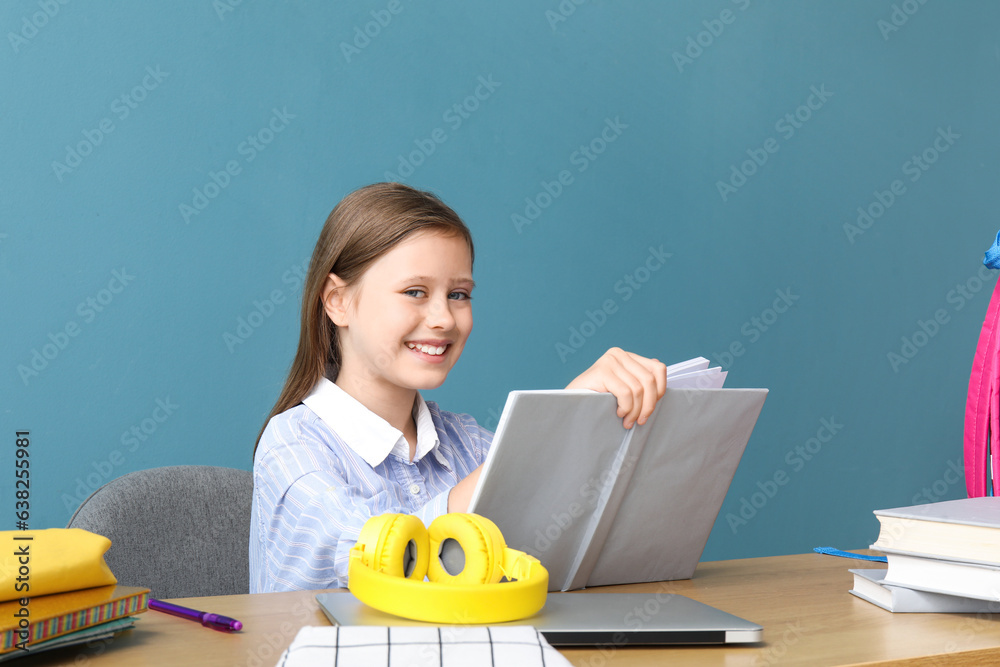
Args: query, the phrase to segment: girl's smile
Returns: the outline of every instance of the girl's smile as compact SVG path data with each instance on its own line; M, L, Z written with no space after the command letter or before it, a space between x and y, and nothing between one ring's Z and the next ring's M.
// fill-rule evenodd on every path
M432 363L441 363L444 359L444 354L451 345L450 341L431 340L433 341L411 341L406 343L407 347L412 350L420 357Z

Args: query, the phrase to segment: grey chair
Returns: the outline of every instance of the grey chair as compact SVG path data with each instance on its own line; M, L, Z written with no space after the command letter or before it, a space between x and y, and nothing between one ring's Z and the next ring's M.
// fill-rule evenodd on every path
M241 594L249 593L248 551L253 474L246 470L208 466L170 466L132 472L110 481L90 495L76 510L67 527L81 528L108 537L112 542L105 559L121 585L150 587L152 597L163 598Z

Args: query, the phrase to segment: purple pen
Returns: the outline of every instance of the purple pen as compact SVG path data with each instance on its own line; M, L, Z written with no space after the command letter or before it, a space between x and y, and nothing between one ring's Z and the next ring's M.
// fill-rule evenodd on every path
M200 622L204 626L226 632L234 632L242 629L242 622L229 617L217 614L195 610L155 599L149 597L148 604L149 608L180 617Z

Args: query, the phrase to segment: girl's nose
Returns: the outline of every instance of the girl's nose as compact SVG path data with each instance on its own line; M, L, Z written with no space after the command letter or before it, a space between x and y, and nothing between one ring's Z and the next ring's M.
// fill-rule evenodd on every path
M448 330L454 327L455 319L451 311L448 298L440 298L432 299L429 304L426 313L426 320L429 327Z

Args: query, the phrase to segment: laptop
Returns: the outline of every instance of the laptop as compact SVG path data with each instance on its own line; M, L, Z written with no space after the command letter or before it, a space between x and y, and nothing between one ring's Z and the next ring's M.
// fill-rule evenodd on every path
M673 388L669 386L646 424L625 430L616 414L617 404L613 394L578 390L514 391L509 396L468 511L490 518L500 529L508 545L538 558L549 572L549 591L572 590L587 587L691 578L694 572L767 395L767 389Z
M675 594L574 592L570 593L550 593L542 610L530 618L495 625L530 625L536 627L553 646L596 645L617 646L754 643L762 641L762 626L680 595ZM316 599L327 618L335 625L397 626L421 626L436 625L394 616L367 606L348 591L317 594Z

